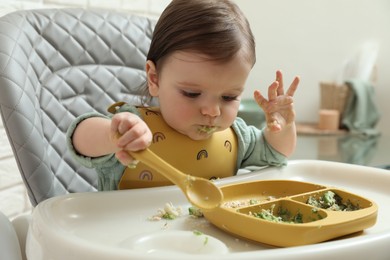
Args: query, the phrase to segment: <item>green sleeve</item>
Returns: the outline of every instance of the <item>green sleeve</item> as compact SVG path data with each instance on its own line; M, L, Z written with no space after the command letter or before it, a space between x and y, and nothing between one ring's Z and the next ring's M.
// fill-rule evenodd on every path
M112 116L105 115L95 112L84 114L76 118L69 127L67 133L67 143L68 149L75 160L76 161L85 167L89 168L93 168L96 170L98 179L98 190L115 190L120 180L125 168L116 158L114 154L109 154L104 156L96 157L90 157L79 154L74 147L72 141L72 137L77 125L87 118L96 117L100 117L109 119ZM126 104L117 109L117 113L122 112L130 112L139 115L138 110L133 106Z
M264 138L263 131L251 125L247 125L243 119L237 118L232 126L237 135L239 148L238 153L237 164L238 168L244 168L248 166L283 166L287 164L287 157L280 153L271 146Z
M67 139L67 143L68 149L75 160L82 165L89 168L94 168L96 164L104 163L107 159L108 160L111 155L107 155L105 156L92 158L90 157L84 156L78 153L74 147L72 140L73 135L75 130L79 123L80 123L84 120L93 117L97 117L110 118L108 117L103 115L95 112L91 112L91 113L84 114L76 118L68 128L66 137Z

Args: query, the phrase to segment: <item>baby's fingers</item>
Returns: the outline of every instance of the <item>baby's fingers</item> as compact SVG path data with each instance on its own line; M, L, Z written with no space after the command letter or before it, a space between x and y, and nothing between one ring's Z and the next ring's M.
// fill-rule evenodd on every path
M281 71L279 70L277 71L276 72L276 80L279 84L277 90L277 95L282 95L284 94L284 90L283 75Z
M118 147L124 150L133 151L137 151L145 149L151 144L152 140L152 134L150 130L143 124L139 125L137 124L130 130L129 130L117 140L117 143Z
M268 101L272 101L276 99L278 95L279 83L280 85L279 81L275 81L269 86L268 91Z
M254 94L254 98L258 105L261 107L265 104L263 103L267 101L264 97L260 92L261 91L255 90Z
M133 158L127 151L121 150L117 152L116 151L115 155L117 159L118 159L121 164L130 167L135 167L137 165L138 161Z
M128 142L122 149L129 151L138 151L143 150L149 147L152 142L152 134L146 133L144 135L140 136L137 138L131 140L131 142Z
M293 81L286 93L287 95L292 97L293 95L294 97L295 92L298 87L300 80L301 79L297 76L296 76Z
M132 126L136 123L137 119L135 116L129 113L119 113L115 115L114 115L111 120L110 133L112 140L116 140L120 138L125 132L132 128Z

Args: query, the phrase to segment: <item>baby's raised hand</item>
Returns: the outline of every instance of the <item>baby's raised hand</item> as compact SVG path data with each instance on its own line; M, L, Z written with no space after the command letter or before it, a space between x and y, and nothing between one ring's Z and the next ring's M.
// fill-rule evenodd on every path
M134 163L134 159L129 155L128 151L137 151L145 149L151 144L152 138L152 134L149 128L143 120L136 115L131 113L125 112L114 114L111 120L111 134L112 138L120 150L115 153L118 160L124 165L131 165Z
M276 80L269 86L268 91L268 101L257 89L254 93L254 97L256 101L263 110L264 111L267 124L267 127L272 131L281 131L283 128L285 126L293 123L295 119L295 112L293 106L293 96L298 86L299 82L299 77L295 77L293 81L288 89L286 93L284 93L283 78L282 72L278 70L276 73Z

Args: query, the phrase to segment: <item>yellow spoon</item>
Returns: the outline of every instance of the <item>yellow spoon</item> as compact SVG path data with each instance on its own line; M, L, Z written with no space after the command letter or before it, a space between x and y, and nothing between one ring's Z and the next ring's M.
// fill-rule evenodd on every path
M159 171L162 174L181 189L184 193L189 201L195 206L201 209L208 210L219 207L223 199L223 193L214 183L206 179L189 175L183 173L166 162L150 150L146 148L145 150L134 152L130 152L130 155L134 158L144 163L155 170Z

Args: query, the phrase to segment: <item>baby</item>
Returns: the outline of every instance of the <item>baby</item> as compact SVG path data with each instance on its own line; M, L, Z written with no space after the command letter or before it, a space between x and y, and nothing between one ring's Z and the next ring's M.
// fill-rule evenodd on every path
M83 115L77 118L70 127L68 133L69 146L75 158L85 166L95 168L98 175L98 190L106 190L161 186L172 184L159 173L140 162L136 162L129 153L148 148L172 165L185 173L211 179L235 175L238 169L248 166L285 165L288 157L294 151L296 142L295 115L293 107L293 97L299 82L299 77L295 78L289 88L285 90L281 71L276 71L276 79L269 87L266 97L256 90L253 97L265 113L267 124L265 128L260 130L253 126L249 126L241 119L237 117L238 109L248 76L255 62L255 41L248 22L241 10L233 3L227 0L173 0L163 12L156 25L146 62L145 105L140 108L121 102L109 107L110 116L94 113ZM152 99L158 99L158 106L152 107L146 105Z

